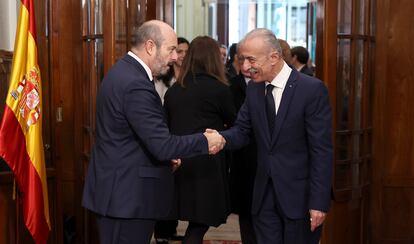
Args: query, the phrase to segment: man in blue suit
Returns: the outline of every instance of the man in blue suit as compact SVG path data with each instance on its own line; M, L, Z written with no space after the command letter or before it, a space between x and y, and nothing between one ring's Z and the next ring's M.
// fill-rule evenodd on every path
M235 149L247 144L249 140L249 134L253 132L256 139L258 156L252 207L253 223L258 243L267 244L318 243L320 238L322 224L330 205L330 196L333 155L331 133L331 111L327 88L320 80L300 73L292 69L284 62L280 45L275 36L269 29L256 29L247 34L239 44L239 58L244 69L248 69L254 82L249 82L245 101L240 110L234 126L228 130L221 133L226 141L226 148ZM209 133L217 133L212 130L208 130Z
M175 136L170 134L160 98L155 89L152 77L164 74L169 70L169 65L177 59L177 38L172 28L163 22L153 20L143 24L135 33L135 42L130 52L118 61L107 74L103 80L97 96L96 113L96 137L85 182L83 197L83 206L97 214L98 229L101 243L109 244L136 243L150 243L151 236L156 219L164 218L169 214L173 196L173 179L172 170L169 159L183 158L201 154L214 153L223 147L223 140L221 136L206 133L183 136Z

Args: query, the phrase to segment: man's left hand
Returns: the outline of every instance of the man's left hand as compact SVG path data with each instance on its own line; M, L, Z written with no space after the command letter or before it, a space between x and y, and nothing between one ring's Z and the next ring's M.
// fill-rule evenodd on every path
M324 222L326 215L326 213L321 211L317 210L310 209L309 211L310 215L310 227L312 232Z

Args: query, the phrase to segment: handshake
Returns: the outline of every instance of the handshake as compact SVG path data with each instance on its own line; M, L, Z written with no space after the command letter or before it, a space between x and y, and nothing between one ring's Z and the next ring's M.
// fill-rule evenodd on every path
M209 154L215 154L222 150L224 147L226 143L226 141L223 136L219 134L216 130L210 129L205 129L207 130L203 133L204 135L207 139L208 140Z
M216 154L221 150L224 148L226 142L223 136L219 134L216 130L210 129L205 129L207 130L203 133L206 138L207 138L209 150L209 154ZM182 163L181 159L173 159L172 161L171 159L172 172L174 172L180 167Z

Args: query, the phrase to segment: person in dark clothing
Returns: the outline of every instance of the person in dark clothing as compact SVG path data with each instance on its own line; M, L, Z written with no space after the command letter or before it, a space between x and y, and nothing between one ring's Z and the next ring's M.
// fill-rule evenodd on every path
M161 76L156 79L154 85L155 83L155 88L160 97L162 102L164 102L164 96L169 87L170 87L175 83L180 71L182 64L184 58L188 50L190 44L189 43L186 39L182 37L178 37L177 40L178 45L177 46L176 50L177 54L177 60L174 61L170 66L171 66L167 74Z
M292 57L291 61L292 66L298 71L302 73L306 74L310 76L314 76L312 69L309 68L307 64L309 59L309 53L306 49L306 48L299 46L298 46L291 49L291 53Z
M229 80L235 77L239 74L240 69L239 68L237 57L237 44L235 43L233 43L230 47L229 49L228 58L226 62L226 76L228 80Z
M186 135L197 131L204 132L206 128L214 128L218 130L224 130L226 125L230 127L235 119L236 114L230 90L226 82L224 67L220 59L219 46L215 40L206 36L199 36L192 41L177 81L166 93L164 104L171 133L178 135ZM189 222L183 242L185 244L201 243L204 236L210 226L216 227L225 222L230 212L230 200L227 177L225 152L223 151L214 156L204 156L182 159L181 167L175 171L175 201L176 205L173 209L172 217Z
M279 42L282 49L282 55L285 62L290 66L291 66L291 58L292 60L291 50L290 46L287 41L282 39L278 39Z
M243 244L255 244L257 243L252 221L251 212L251 206L252 202L254 181L257 164L257 154L256 145L252 134L249 145L238 150L233 151L233 155L230 167L230 172L229 176L230 180L230 188L232 212L239 215L239 222L241 238ZM246 95L246 91L247 85L250 81L250 74L248 70L240 67L240 74L230 79L230 88L232 92L235 106L237 111L239 110L244 102Z

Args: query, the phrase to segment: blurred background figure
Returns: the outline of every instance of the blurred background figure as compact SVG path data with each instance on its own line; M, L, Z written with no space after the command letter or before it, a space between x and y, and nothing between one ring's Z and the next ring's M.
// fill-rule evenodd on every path
M227 46L223 44L221 44L220 47L220 53L223 65L224 64L226 64L227 58Z
M230 183L230 189L232 212L239 215L239 222L241 239L243 244L256 244L257 242L253 226L251 214L251 209L253 194L253 188L257 165L257 152L255 140L252 134L250 139L250 143L249 145L238 150L233 151L229 177ZM237 57L237 60L237 66L241 72L230 80L230 88L233 95L234 103L238 112L244 102L246 95L247 84L250 82L250 74L249 70L243 67L243 65ZM237 45L235 45L236 53L235 58L237 55Z
M234 43L230 46L228 54L228 58L226 62L226 75L228 80L229 80L237 76L238 75L240 70L237 57L237 45L238 44Z
M177 60L174 64L174 76L176 79L179 75L181 67L183 63L183 61L188 51L189 47L190 44L188 40L182 37L178 37L177 42L178 40L178 45L176 50L177 54Z
M170 68L168 73L167 74L157 78L155 81L155 88L161 99L163 103L164 101L164 96L168 88L174 84L175 83L178 76L185 56L187 52L189 47L189 43L188 40L182 37L178 37L177 40L178 45L176 50L177 54L177 59Z
M171 133L178 135L186 135L197 131L203 133L207 127L221 131L225 129L225 125L231 126L235 120L236 114L230 90L226 82L225 71L220 54L218 42L207 36L199 36L192 41L176 83L168 90L165 96L165 107L168 119L168 123ZM203 238L210 226L216 227L225 222L230 212L230 200L227 173L225 152L221 150L218 154L182 159L182 166L175 171L175 200L176 205L173 209L173 218L189 222L184 238L183 243L188 244L195 244L202 243Z
M299 46L298 46L291 49L292 65L296 70L302 73L306 74L310 76L314 76L312 69L308 67L309 53L306 48Z
M290 66L292 65L292 58L290 45L286 41L282 39L278 39L280 45L282 49L282 53L284 61Z

